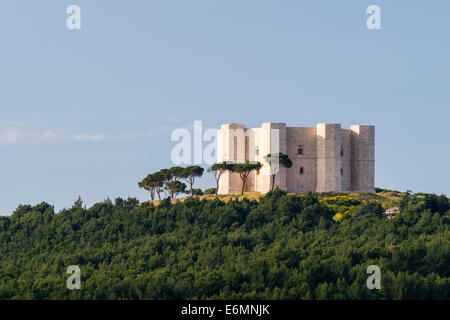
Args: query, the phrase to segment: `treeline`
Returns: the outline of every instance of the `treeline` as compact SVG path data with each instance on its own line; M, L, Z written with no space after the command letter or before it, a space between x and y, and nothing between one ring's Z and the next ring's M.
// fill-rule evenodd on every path
M203 195L202 189L194 189L193 186L196 178L202 177L205 169L197 165L185 167L175 166L168 169L162 169L156 172L150 174L137 184L138 186L145 189L150 192L150 199L152 202L157 194L159 201L162 195L165 191L172 200L179 194L190 194L191 197L196 196ZM213 164L207 171L213 174L216 182L216 188L212 188L205 190L205 194L218 193L220 179L225 172L234 173L240 176L241 182L241 195L243 195L247 180L251 172L260 170L263 165L259 162L251 162L247 161L242 163L234 163L224 162ZM275 185L275 178L279 167L291 168L292 163L288 156L282 153L271 153L263 157L270 167L270 172L272 179L271 190ZM184 182L190 185L189 192L187 190L187 186Z
M298 299L450 299L450 214L448 198L444 196L407 194L399 203L400 211L394 219L388 220L382 215L384 208L380 202L340 197L319 200L316 194L300 195L288 195L276 188L258 202L248 200L224 202L218 199L202 200L194 197L173 203L168 199L162 200L157 206L149 202L140 204L133 198L98 203L86 209L80 199L70 208L56 213L51 205L44 203L34 206L19 206L10 217L0 217L0 299ZM379 265L381 272L381 290L369 290L366 285L368 275L366 271L369 265ZM71 265L78 265L81 270L81 290L67 290L67 268ZM338 219L332 218L342 212L349 212Z
M151 201L155 200L155 195L157 195L159 200L161 200L161 194L165 191L172 200L179 194L190 194L191 197L205 194L201 189L194 189L193 186L196 178L203 176L204 168L197 166L191 166L185 167L175 166L168 169L164 169L150 174L137 184L138 186L145 189L150 192L150 199ZM248 162L235 164L225 162L215 164L207 170L213 174L217 184L216 188L212 188L205 190L206 194L218 193L220 179L223 173L228 172L238 173L242 181L242 194L244 193L245 185L248 177L251 172L255 170L259 170L262 166L259 162L255 163ZM181 181L188 183L190 187L189 191L187 191L187 185Z
M177 166L167 169L163 169L157 172L150 174L140 182L138 184L139 187L145 189L150 192L150 198L153 202L156 193L161 201L161 193L166 191L172 199L181 193L186 193L186 184L179 180L183 180L189 184L190 188L189 192L191 196L198 195L202 195L203 193L201 189L194 189L193 186L196 178L203 176L204 169L199 166L190 166L185 168Z

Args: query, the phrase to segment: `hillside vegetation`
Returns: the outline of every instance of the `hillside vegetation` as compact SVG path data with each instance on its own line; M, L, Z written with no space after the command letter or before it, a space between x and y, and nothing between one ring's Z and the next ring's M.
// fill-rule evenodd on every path
M312 194L302 195L288 194L276 189L263 197L259 195L253 200L246 197L236 200L234 195L222 200L214 196L186 198L182 201L165 199L158 203L140 203L135 199L104 201L86 209L79 199L71 208L55 213L51 205L44 203L34 206L21 206L9 217L0 217L0 299L361 299L450 299L450 216L448 197L425 194L412 194L390 195L383 193L373 195L361 194ZM369 290L365 284L368 276L366 272L368 265L378 265L381 270L381 290ZM81 290L66 289L67 269L71 264L81 267ZM384 207L399 205L400 211L394 219L387 220L383 215Z

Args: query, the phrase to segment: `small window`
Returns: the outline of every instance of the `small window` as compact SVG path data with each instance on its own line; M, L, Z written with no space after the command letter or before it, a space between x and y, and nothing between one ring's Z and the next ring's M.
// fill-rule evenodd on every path
M258 157L259 154L259 148L256 148L255 152Z
M299 170L300 174L302 174L304 173L304 168L302 167L300 167L300 172Z
M303 147L300 145L298 148L297 153L299 154L303 154Z
M342 147L340 153L341 157L345 156L344 155L344 151Z
M341 175L343 175L344 171L342 167L340 170Z

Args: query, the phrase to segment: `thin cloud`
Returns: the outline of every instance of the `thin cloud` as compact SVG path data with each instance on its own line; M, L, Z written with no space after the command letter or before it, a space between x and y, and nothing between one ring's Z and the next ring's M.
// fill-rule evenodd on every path
M21 140L22 134L20 131L14 130L2 130L2 132L0 132L0 144L8 144L17 142Z
M60 133L50 130L46 130L45 132L41 134L40 139L42 141L46 141L46 142L50 141L54 141L61 140L63 137L64 136Z
M81 134L77 134L71 135L71 139L75 141L99 141L105 139L106 136L103 134L87 134L83 133Z
M6 123L0 122L0 145L19 143L52 143L64 141L81 142L97 142L105 140L124 140L156 136L171 132L176 129L174 126L162 126L154 127L148 130L138 131L132 131L123 133L111 134L102 133L72 132L65 130L54 130L50 129L38 132L36 131L30 131L21 129L17 124ZM190 127L188 125L184 127Z
M16 124L8 123L4 122L0 122L0 144L8 144L17 142L23 139L23 132L20 130L16 128Z

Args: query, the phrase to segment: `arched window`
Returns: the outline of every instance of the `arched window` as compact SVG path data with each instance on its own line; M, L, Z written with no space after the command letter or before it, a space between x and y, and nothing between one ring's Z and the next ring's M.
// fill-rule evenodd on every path
M342 167L340 170L341 175L343 175L344 171L344 169Z
M304 173L304 168L302 167L300 167L299 173L302 174Z
M342 147L340 153L341 157L345 156L344 155L344 150Z
M303 154L303 148L300 144L298 147L297 153L299 154Z

